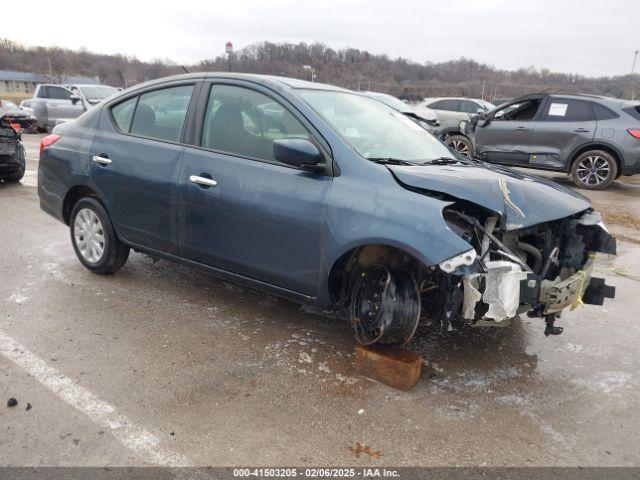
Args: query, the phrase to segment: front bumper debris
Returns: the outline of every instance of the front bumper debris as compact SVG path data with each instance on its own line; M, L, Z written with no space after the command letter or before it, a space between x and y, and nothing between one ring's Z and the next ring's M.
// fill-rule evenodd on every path
M456 257L440 264L441 271L458 276L461 296L459 315L461 320L474 326L487 326L500 324L528 311L529 316L546 318L548 334L557 334L561 329L553 326L555 319L567 308L572 310L582 304L602 305L605 298L614 298L616 289L605 284L603 278L592 278L596 252L616 255L616 242L603 225L599 214L589 209L581 215L518 231L498 232L495 228L496 222L488 219L484 228L475 220L460 214L456 215L475 229L477 254L471 263L471 256L466 256L466 262Z

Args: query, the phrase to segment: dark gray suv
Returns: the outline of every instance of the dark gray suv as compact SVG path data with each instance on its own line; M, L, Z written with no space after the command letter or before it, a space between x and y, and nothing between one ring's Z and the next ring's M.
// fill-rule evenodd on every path
M488 162L547 170L566 171L578 187L589 189L605 189L619 176L640 173L640 102L589 95L549 94L536 94L520 97L500 106L484 115L479 115L469 122L465 129L474 142L476 156Z

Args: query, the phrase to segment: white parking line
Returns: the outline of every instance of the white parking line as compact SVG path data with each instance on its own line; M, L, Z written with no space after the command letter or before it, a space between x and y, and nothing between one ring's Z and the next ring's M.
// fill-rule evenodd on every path
M75 384L73 380L49 365L39 357L0 330L0 353L15 364L23 369L56 395L62 400L86 415L95 423L108 430L127 448L147 460L158 465L175 467L192 465L191 461L183 455L160 446L160 440L153 434L135 425L125 416L118 413L115 407L105 402L86 389Z

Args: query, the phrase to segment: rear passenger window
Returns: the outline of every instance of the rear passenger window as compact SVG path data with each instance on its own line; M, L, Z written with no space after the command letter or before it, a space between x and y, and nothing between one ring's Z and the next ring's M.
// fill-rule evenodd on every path
M167 88L153 91L140 96L132 121L130 132L137 135L163 140L176 142L180 140L188 107L194 87L192 85Z
M273 154L273 139L294 138L309 139L310 136L304 126L287 110L283 106L267 96L247 88L223 85L214 85L211 91L206 111L201 143L203 147L251 158L275 161Z
M479 113L479 110L484 111L484 110L481 106L474 102L466 100L462 100L460 104L460 111L463 112L468 113L472 113L474 114Z
M578 100L562 99L551 99L546 109L544 121L551 121L577 122L588 121L594 121L594 116L593 111L591 106L591 102Z
M136 103L138 97L135 97L128 100L117 105L111 109L113 117L116 123L119 130L123 132L128 132L131 125L131 121L133 117L133 114Z
M460 101L452 99L445 99L447 100L442 100L434 103L429 107L437 110L450 111L459 111L460 107Z

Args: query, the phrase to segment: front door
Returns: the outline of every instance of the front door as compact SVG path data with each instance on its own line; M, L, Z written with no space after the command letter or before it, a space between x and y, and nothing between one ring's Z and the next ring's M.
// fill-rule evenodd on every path
M517 165L528 165L533 131L540 109L541 99L533 98L506 105L488 117L486 122L483 126L477 125L475 132L475 146L476 154L489 162L502 164Z
M91 149L91 178L105 201L118 233L126 241L168 253L177 254L177 206L179 169L184 147L180 145L184 122L194 85L180 85L150 91L126 100L111 108L104 109Z
M321 238L323 234L325 202L333 177L301 170L275 161L273 155L273 140L279 138L312 138L311 127L301 118L294 114L269 90L256 87L213 83L208 94L198 147L186 147L180 178L179 229L180 256L227 271L310 296L315 295L321 258Z
M49 110L49 118L57 120L67 120L74 119L84 113L85 109L81 101L77 101L74 103L71 99L72 91L62 87L49 85L44 87L46 90L47 106Z
M532 136L531 159L530 166L562 170L566 168L566 163L572 153L581 145L593 139L597 126L591 102L584 100L561 98L550 98L545 106L540 121L536 123Z

